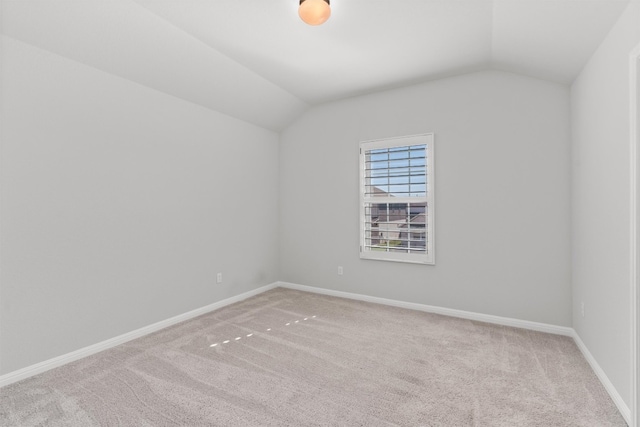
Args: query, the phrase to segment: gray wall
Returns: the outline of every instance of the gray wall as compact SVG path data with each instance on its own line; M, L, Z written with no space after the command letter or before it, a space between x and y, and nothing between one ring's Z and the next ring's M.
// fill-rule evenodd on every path
M312 286L571 327L570 249L570 136L568 87L507 73L489 71L456 77L323 105L309 111L282 133L280 149L280 262L282 280ZM402 264L359 259L358 204L358 142L363 140L422 133L435 132L436 266ZM344 276L337 276L337 265L344 265Z
M640 3L632 1L615 26L573 84L571 90L573 148L572 202L573 206L572 222L573 282L573 324L574 328L626 403L630 405L631 370L630 347L630 200L629 71L629 53L640 41ZM586 315L581 314L580 306L584 301Z
M7 373L278 280L278 135L2 36L2 101L1 215L0 374ZM223 284L215 285L215 272L223 272Z

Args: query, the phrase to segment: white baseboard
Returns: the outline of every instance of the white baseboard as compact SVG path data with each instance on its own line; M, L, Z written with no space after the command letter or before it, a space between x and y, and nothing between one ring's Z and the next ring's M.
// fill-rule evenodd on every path
M587 360L594 372L601 382L610 396L628 425L631 425L631 413L630 409L626 404L616 389L583 342L575 330L572 337L585 358Z
M74 361L111 348L124 343L196 317L262 293L278 286L276 282L211 304L147 326L124 334L39 363L35 364L7 374L0 376L0 387L2 387Z
M375 303L443 315L460 318L501 325L525 329L573 337L574 331L572 328L511 318L478 313L408 302L339 291L284 282L278 282L278 286L280 287L333 296Z
M596 375L603 385L627 423L630 425L631 413L629 408L625 403L618 392L573 328L497 316L440 307L394 300L309 286L283 282L277 282L279 287L363 301L398 307L478 321L506 326L514 327L572 337L585 358L588 362Z
M28 367L0 376L0 387L2 387L105 350L171 326L254 296L275 288L280 287L314 293L392 306L472 320L572 337L588 362L618 408L627 423L630 423L631 412L613 385L573 328L478 313L389 299L308 286L285 282L275 282L270 284L217 302L110 339Z

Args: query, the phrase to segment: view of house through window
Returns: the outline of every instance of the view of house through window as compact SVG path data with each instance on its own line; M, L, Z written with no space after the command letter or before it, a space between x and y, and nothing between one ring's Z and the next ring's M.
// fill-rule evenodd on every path
M373 141L365 141L360 144L361 169L361 257L365 258L398 261L433 263L433 134Z

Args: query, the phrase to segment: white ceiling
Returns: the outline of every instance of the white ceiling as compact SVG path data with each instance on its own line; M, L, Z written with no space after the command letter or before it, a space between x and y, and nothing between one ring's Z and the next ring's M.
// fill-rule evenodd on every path
M630 0L332 0L332 18L320 27L309 27L297 17L298 0L0 0L2 7L1 32L8 36L113 74L269 129L280 130L309 106L327 101L481 69L496 68L567 84L572 81L611 28Z

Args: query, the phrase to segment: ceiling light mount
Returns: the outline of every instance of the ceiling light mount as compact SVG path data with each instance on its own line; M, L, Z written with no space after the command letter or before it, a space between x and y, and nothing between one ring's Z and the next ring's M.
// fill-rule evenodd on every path
M321 25L328 20L331 14L330 0L300 0L298 12L301 19L306 23L313 26Z

